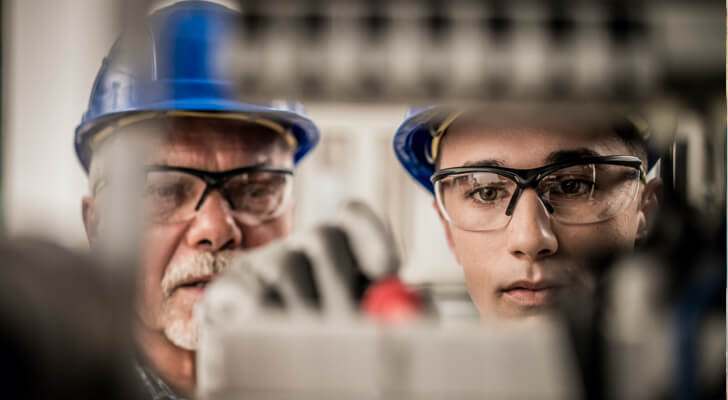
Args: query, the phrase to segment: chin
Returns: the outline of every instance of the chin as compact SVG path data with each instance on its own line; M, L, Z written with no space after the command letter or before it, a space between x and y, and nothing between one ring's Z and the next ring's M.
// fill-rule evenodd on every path
M511 315L511 318L520 320L529 321L538 321L550 319L554 317L557 313L557 308L548 306L539 306L537 307L525 307L522 309L517 311L515 314Z
M516 304L506 301L501 301L493 307L492 303L489 308L484 307L480 308L480 319L485 322L512 322L544 320L550 319L558 315L559 308L555 303L551 303L538 305L522 305Z
M189 351L196 351L198 343L198 328L193 318L188 319L172 320L165 326L164 331L166 337L176 346Z
M186 350L194 351L197 349L198 337L198 331L196 322L193 313L194 306L198 299L192 296L186 296L182 293L178 292L171 297L164 305L159 320L159 324L163 329L164 333L168 340L176 346Z

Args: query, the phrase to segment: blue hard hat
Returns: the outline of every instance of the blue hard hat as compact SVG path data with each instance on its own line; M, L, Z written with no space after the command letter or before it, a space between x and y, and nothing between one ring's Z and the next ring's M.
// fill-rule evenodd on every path
M400 162L413 178L433 194L434 190L430 178L434 172L434 158L431 152L433 139L445 132L437 132L447 127L442 125L455 115L456 111L448 107L438 106L431 106L427 107L413 107L408 111L404 121L397 130L394 136L394 151Z
M221 5L204 1L183 1L157 11L145 18L139 27L129 30L118 39L103 62L93 85L88 108L75 132L75 149L82 166L88 172L93 146L116 128L141 119L146 115L150 118L182 112L190 112L215 117L241 119L280 127L296 141L294 161L298 163L319 141L319 131L313 122L304 115L303 107L298 103L279 101L266 104L255 104L241 101L237 85L231 77L230 64L239 13Z
M412 177L430 192L434 194L434 188L430 179L435 171L435 157L432 153L439 146L439 142L446 132L448 128L465 110L454 106L435 105L423 107L413 107L409 109L403 123L398 127L393 140L394 151L399 161ZM646 126L640 126L644 121L637 122L630 116L619 115L618 119L633 128L639 130L639 135L646 140L649 134ZM648 166L648 171L654 166L659 159L659 155L648 142L647 148Z

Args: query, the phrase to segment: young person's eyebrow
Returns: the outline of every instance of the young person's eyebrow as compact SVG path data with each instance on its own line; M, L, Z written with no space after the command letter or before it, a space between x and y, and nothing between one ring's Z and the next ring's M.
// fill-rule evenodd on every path
M544 160L546 164L550 164L574 160L576 159L588 157L597 157L602 155L593 150L588 148L579 148L577 149L563 150L552 152L547 156Z
M479 167L494 166L503 167L504 163L500 160L494 159L482 159L484 160L470 161L466 162L461 166L464 167Z
M578 149L563 150L552 152L545 158L545 164L550 164L588 157L593 157L602 156L597 152L588 148L576 148ZM461 167L480 167L491 166L504 167L504 162L497 159L481 159L483 160L469 161L464 163Z

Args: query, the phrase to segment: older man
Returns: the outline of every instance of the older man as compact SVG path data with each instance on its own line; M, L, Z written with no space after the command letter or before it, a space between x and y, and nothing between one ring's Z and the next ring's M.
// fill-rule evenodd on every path
M544 315L562 300L578 301L580 294L589 293L595 285L595 275L587 266L590 258L607 252L628 250L648 232L649 221L657 205L659 179L647 180L648 157L643 125L624 118L605 118L605 110L590 114L574 109L553 113L545 110L481 109L462 110L445 107L433 107L413 113L401 126L394 137L395 152L406 170L435 196L433 203L440 217L449 246L463 269L469 292L483 319L523 317Z
M296 108L280 102L277 107L253 105L240 101L227 71L237 13L220 5L198 1L185 1L159 10L145 19L142 26L122 36L111 50L96 78L88 110L76 132L76 150L83 167L89 174L90 194L83 199L83 219L92 247L96 242L105 223L104 204L114 201L107 188L115 183L108 178L112 160L109 154L126 142L142 142L147 151L136 155L144 165L145 177L141 194L144 246L138 293L136 334L140 352L139 371L153 398L178 398L176 392L190 397L195 391L195 358L197 331L193 317L193 308L203 294L206 284L227 268L235 254L285 236L291 232L293 207L292 190L293 167L318 141L318 129Z

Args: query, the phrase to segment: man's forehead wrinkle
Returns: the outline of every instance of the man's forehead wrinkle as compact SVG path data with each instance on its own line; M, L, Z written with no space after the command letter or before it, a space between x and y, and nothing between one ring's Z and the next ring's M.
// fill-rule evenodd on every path
M291 167L293 163L293 149L289 148L283 137L263 126L235 121L210 118L178 117L171 117L140 122L120 129L109 142L132 139L141 141L146 149L145 163L152 164L183 166L212 171L218 171L263 164Z
M234 140L219 142L215 144L202 140L192 142L168 142L161 145L154 150L152 159L155 164L186 166L198 166L210 171L227 169L232 164L239 164L234 167L267 163L271 162L272 150L265 149L251 149Z
M274 137L255 137L237 133L228 133L216 131L208 132L188 132L165 135L163 140L151 151L152 156L147 163L153 164L183 166L212 171L220 171L256 165L274 165L287 167L292 165L292 152L282 149Z
M213 136L217 137L221 136L228 140L240 141L250 147L265 145L271 142L275 142L279 135L268 128L260 125L238 121L209 118L183 117L171 117L154 120L146 121L122 129L124 130L140 132L143 136L152 137L158 140L165 141L197 142L209 140Z
M193 140L198 140L197 138L201 136L203 141L213 135L224 140L234 141L248 148L255 148L266 147L278 142L283 142L283 138L279 134L264 126L246 122L218 119L177 118L170 121L168 125L170 126L169 131L175 134L181 134Z

